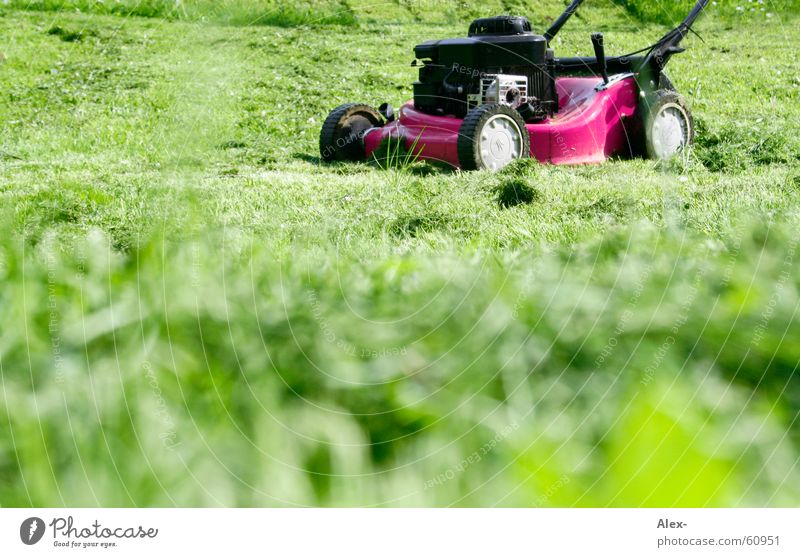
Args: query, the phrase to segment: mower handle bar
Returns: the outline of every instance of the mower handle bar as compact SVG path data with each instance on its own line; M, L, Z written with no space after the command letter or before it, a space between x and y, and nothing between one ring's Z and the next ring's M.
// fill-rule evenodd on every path
M707 5L710 0L698 0L690 12L680 25L665 35L659 43L668 38L673 38L673 35L677 33L681 36L678 42L686 35L694 22ZM552 39L572 16L576 13L578 8L585 0L572 0L565 10L556 19L543 35L549 45Z
M640 71L645 68L651 68L658 72L662 71L671 56L682 51L680 43L689 32L693 24L708 4L710 0L698 0L685 19L676 27L667 33L655 43L639 52L648 52L643 56L628 55L607 57L606 64L609 72L616 73L634 71ZM570 57L555 59L556 69L564 71L599 71L602 64L594 57ZM544 35L548 45L552 39L577 10L584 0L572 0L565 10L553 23Z
M548 45L552 39L577 10L584 0L572 0L565 10L553 23L547 30L544 35Z
M554 63L556 73L592 73L597 74L602 71L601 64L594 55L589 57L575 57L555 58ZM645 58L643 55L636 56L624 55L622 56L611 56L606 58L606 69L607 73L612 74L634 72L639 68Z
M708 4L710 0L698 0L694 7L683 21L676 27L667 33L653 45L643 62L643 66L653 66L656 71L661 71L664 67L672 55L684 51L680 46L680 43L690 31L693 24Z

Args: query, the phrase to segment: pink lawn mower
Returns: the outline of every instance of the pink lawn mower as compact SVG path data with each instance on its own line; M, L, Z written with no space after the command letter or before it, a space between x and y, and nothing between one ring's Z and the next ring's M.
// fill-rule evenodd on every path
M663 70L672 55L684 51L680 44L709 1L699 0L683 22L649 47L626 55L605 57L602 33L591 34L595 57L556 58L549 43L584 0L574 0L542 36L533 33L527 17L505 16L477 19L471 23L467 38L426 41L416 46L413 66L419 66L419 80L413 84L414 98L399 109L397 116L386 102L377 110L365 104L345 104L332 110L323 124L320 136L321 159L326 162L366 160L380 155L382 145L401 145L416 158L447 163L462 170L501 169L515 159L533 157L542 163L565 164L599 163L611 157L645 156L664 160L675 156L693 141L694 128L690 110Z

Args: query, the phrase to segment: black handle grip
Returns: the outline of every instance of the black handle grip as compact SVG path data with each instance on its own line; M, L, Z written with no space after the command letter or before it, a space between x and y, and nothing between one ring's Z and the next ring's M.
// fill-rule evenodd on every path
M590 36L599 70L603 78L604 84L609 82L603 39L603 33L594 33Z

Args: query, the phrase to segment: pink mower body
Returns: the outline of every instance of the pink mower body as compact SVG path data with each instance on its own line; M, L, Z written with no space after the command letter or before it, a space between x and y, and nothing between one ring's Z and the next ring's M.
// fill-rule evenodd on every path
M631 75L614 79L606 86L600 77L563 77L556 80L559 108L557 114L540 122L525 124L530 138L530 156L543 163L562 164L600 163L613 156L630 156L639 142L641 127L636 114L639 103L639 90L635 78ZM446 163L458 168L457 140L463 119L452 116L440 116L427 114L415 109L411 100L399 109L399 118L381 127L372 128L363 136L367 158L388 138L404 140L406 148L419 158Z

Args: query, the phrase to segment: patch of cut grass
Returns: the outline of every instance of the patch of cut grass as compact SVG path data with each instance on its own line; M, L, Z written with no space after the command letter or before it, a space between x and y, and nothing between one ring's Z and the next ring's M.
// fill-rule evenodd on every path
M704 166L713 171L743 171L759 166L778 164L796 163L800 161L800 151L788 138L783 129L766 129L762 127L737 124L729 124L717 130L711 130L703 120L697 122L696 154Z
M509 178L502 181L497 187L497 201L501 207L506 208L524 204L528 204L540 200L542 196L538 190L526 181L520 178Z

